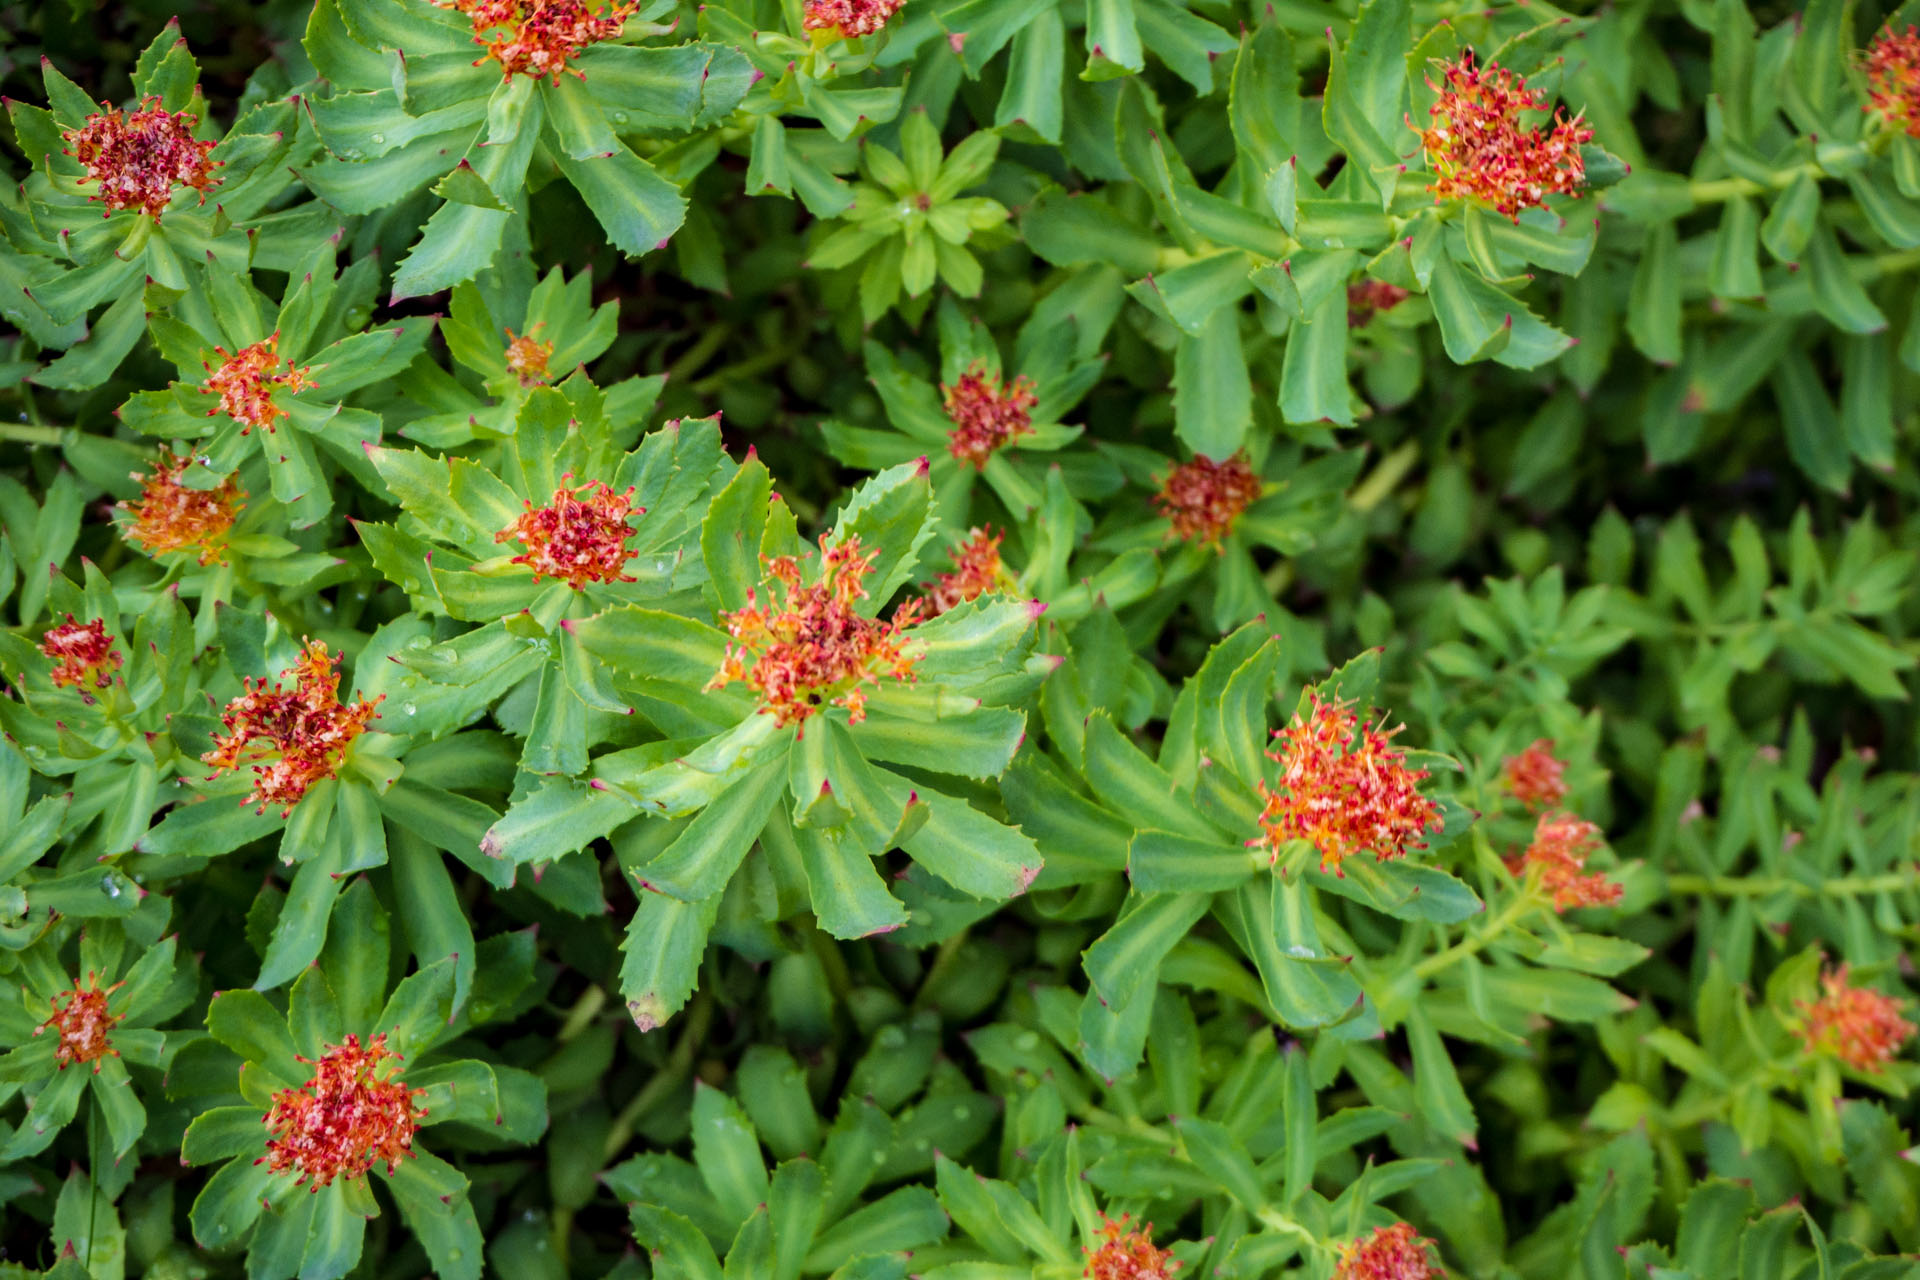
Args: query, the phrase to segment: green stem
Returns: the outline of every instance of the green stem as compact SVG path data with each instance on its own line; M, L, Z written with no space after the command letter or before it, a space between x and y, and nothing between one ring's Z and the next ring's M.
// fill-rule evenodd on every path
M640 1119L683 1082L690 1072L697 1047L703 1042L713 1014L713 999L706 992L696 994L687 1006L683 1031L665 1063L618 1113L609 1127L603 1147L602 1165L609 1164L629 1142Z
M1418 459L1421 450L1417 442L1409 441L1382 458L1372 471L1353 491L1349 498L1350 507L1363 514L1368 513L1395 490Z
M1414 966L1410 973L1415 982L1421 982L1449 968L1459 961L1477 954L1495 941L1538 904L1533 897L1524 891L1516 894L1484 927L1444 950L1431 956Z
M569 1043L587 1028L605 1005L606 994L603 988L596 984L590 986L580 995L557 1034L558 1042Z
M41 425L10 423L0 423L0 440L9 440L30 444L57 445L63 441L63 429Z
M696 395L709 396L734 381L749 379L786 363L800 353L801 347L795 344L764 351L721 368L705 378L691 384L689 389Z
M731 335L732 327L722 324L710 328L686 351L671 364L666 371L667 381L669 385L686 378L706 363Z
M1668 876L1667 887L1671 892L1704 896L1765 896L1786 891L1805 897L1847 897L1899 891L1920 886L1920 879L1913 870L1868 877L1838 879L1815 885L1784 877L1746 878L1684 874Z

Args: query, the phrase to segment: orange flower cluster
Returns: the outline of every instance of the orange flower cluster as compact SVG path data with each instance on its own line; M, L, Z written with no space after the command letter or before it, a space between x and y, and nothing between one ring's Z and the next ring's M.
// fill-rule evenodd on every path
M1476 199L1516 221L1525 208L1543 205L1547 194L1575 194L1585 179L1580 147L1594 136L1578 117L1569 121L1557 112L1548 131L1520 126L1522 112L1546 110L1546 95L1528 90L1523 80L1494 63L1479 69L1470 48L1456 61L1440 64L1445 86L1433 86L1440 96L1430 109L1433 125L1420 131L1428 163L1437 179L1429 188L1441 200Z
M105 216L122 209L138 209L158 220L178 186L205 192L219 183L213 171L220 164L208 158L216 143L193 139L197 119L189 112L167 112L156 95L145 98L140 108L130 113L103 103L106 111L89 115L79 129L63 131L64 150L87 170L80 183L95 182L98 189L88 197L106 204Z
M1168 1280L1182 1265L1168 1251L1155 1247L1151 1241L1152 1224L1148 1223L1137 1229L1129 1229L1130 1214L1123 1213L1118 1223L1103 1215L1100 1233L1104 1240L1096 1250L1082 1249L1089 1257L1082 1274L1089 1280Z
M1349 285L1347 292L1349 328L1358 327L1365 324L1375 313L1390 311L1410 296L1408 290L1384 281L1371 278Z
M142 484L142 494L138 502L117 504L133 516L124 536L154 556L179 551L194 551L201 566L224 560L225 542L246 494L238 488L236 477L228 475L213 490L193 489L179 483L188 461L163 449L150 475L133 474L132 478Z
M123 657L114 647L103 620L96 619L83 623L77 622L72 614L66 614L66 621L47 630L39 647L42 653L57 663L50 675L54 687L92 688L105 689L112 684L114 672L122 666Z
M1578 907L1616 905L1623 893L1623 887L1600 873L1583 874L1587 857L1600 845L1600 830L1596 825L1569 813L1549 813L1540 815L1532 842L1522 856L1508 860L1508 869L1517 877L1536 872L1540 886L1551 893L1556 912Z
M1915 1033L1917 1027L1900 1015L1907 1003L1870 988L1849 985L1847 964L1822 974L1823 995L1811 1004L1801 1003L1807 1017L1799 1030L1809 1050L1837 1058L1851 1068L1866 1073L1879 1073Z
M723 615L733 641L709 690L743 680L760 696L762 713L774 715L777 726L802 724L828 705L844 706L855 723L865 718L865 685L877 684L882 675L910 680L918 657L905 652L905 630L919 620L922 601L904 603L887 623L858 614L855 604L867 595L863 582L872 570L878 551L862 552L857 538L851 538L824 550L819 580L803 586L797 559L784 555L768 561L765 608L751 590L745 608Z
M1555 808L1564 801L1568 791L1564 778L1565 764L1554 755L1554 742L1550 739L1538 739L1518 754L1505 759L1502 766L1503 786L1529 809L1544 810Z
M509 372L515 375L522 389L548 384L548 366L554 347L553 342L540 342L528 334L516 335L510 327L504 332L509 340L505 354L505 362Z
M71 990L57 993L53 998L51 1016L34 1031L35 1036L52 1029L59 1036L54 1057L59 1070L75 1063L94 1063L98 1073L101 1058L120 1055L110 1045L109 1034L124 1018L108 1011L108 997L125 983L102 989L94 973L88 972L85 987L76 979Z
M570 72L584 79L584 73L568 65L585 47L619 36L625 22L640 6L627 0L617 0L603 13L592 13L582 0L436 0L442 7L452 8L471 20L474 42L486 47L486 55L474 63L477 67L490 58L503 69L503 81L517 74L550 79L556 86L562 73Z
M1262 482L1251 467L1244 450L1219 463L1200 455L1168 473L1154 499L1155 505L1172 523L1172 534L1182 540L1220 548L1221 540L1231 529L1244 510L1261 495Z
M257 428L273 431L278 420L289 415L272 401L276 389L294 393L314 386L307 368L296 368L290 360L283 362L277 350L278 332L230 354L217 345L213 350L224 359L218 370L207 364L210 375L204 391L220 398L217 407L207 410L207 417L222 413L243 424L242 436Z
M974 527L964 542L957 544L951 553L952 572L942 574L937 583L924 584L929 615L938 615L990 592L1004 591L1010 587L1011 579L1001 559L999 550L1003 535L992 533L989 528Z
M844 37L851 38L873 34L881 30L898 10L903 7L905 0L807 0L802 26L807 30L836 30Z
M627 517L645 512L632 503L633 488L617 494L599 481L589 481L577 488L558 488L550 505L538 508L525 500L526 513L496 535L495 542L519 541L527 550L511 559L532 569L535 584L547 576L566 582L577 591L592 583L601 584L636 581L623 571L631 554L627 545L633 533Z
M1019 437L1032 433L1031 410L1038 403L1033 382L1022 374L1007 382L986 371L984 363L978 361L951 386L942 383L945 413L955 425L949 436L950 455L981 470L994 452Z
M1348 703L1324 701L1315 693L1307 720L1296 715L1288 727L1274 732L1281 748L1266 755L1280 764L1278 787L1258 786L1266 805L1259 821L1263 834L1247 844L1267 848L1274 859L1288 841L1305 840L1319 852L1322 868L1340 876L1342 860L1364 850L1372 850L1379 862L1405 856L1410 850L1424 848L1423 834L1439 826L1439 807L1420 793L1417 786L1429 772L1407 767L1403 752L1390 744L1400 729L1362 727Z
M217 770L236 770L248 764L255 774L254 788L242 803L257 804L260 814L271 804L281 805L285 817L315 783L335 776L350 745L365 731L383 697L344 705L338 700L338 658L330 656L326 644L309 640L297 662L281 676L294 679L295 687L287 691L263 678L247 679L244 693L230 702L221 717L226 732L201 760Z
M375 1035L363 1048L356 1034L348 1034L343 1043L325 1052L319 1060L298 1059L316 1068L305 1087L277 1091L263 1123L272 1131L264 1158L273 1172L295 1171L295 1183L308 1182L314 1192L340 1178L362 1177L377 1163L385 1163L390 1174L408 1154L424 1111L415 1100L425 1092L407 1088L398 1077L400 1055L387 1049L385 1033Z
M1909 24L1904 34L1896 33L1891 26L1884 27L1866 53L1863 67L1868 81L1869 103L1862 109L1914 137L1920 137L1920 30Z
M1431 1242L1418 1235L1410 1224L1402 1222L1388 1227L1376 1228L1370 1237L1354 1240L1343 1248L1333 1280L1427 1280L1442 1273L1434 1266L1430 1252Z

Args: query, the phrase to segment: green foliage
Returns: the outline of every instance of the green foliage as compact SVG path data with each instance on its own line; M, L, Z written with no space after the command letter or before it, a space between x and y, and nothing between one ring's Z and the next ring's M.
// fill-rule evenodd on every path
M8 122L0 237L0 1278L513 1276L547 1280L1071 1280L1123 1245L1155 1276L1529 1280L1894 1280L1920 1257L1912 987L1920 914L1916 410L1920 405L1920 47L1903 8L1691 0L1464 10L1430 0L781 0L572 8L573 0L204 0L176 17L141 0L114 10L32 3L0 15Z

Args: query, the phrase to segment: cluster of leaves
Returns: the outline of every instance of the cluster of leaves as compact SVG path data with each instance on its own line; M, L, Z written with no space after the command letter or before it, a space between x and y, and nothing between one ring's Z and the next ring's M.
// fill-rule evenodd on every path
M1577 15L1534 0L1469 12L1432 0L792 0L208 1L185 15L206 67L166 16L26 4L0 18L9 148L0 230L0 1277L616 1277L620 1280L1337 1278L1894 1280L1920 1257L1909 990L1920 911L1916 410L1920 389L1920 41L1906 17L1827 0L1775 15L1738 0L1644 0Z

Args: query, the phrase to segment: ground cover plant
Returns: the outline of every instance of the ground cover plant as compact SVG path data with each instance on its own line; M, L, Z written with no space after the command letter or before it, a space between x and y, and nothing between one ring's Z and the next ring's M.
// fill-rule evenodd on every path
M1920 934L1920 474L1920 13L1831 0L1453 4L1448 0L352 0L34 2L1 9L0 466L0 1278L683 1280L1424 1280L1894 1280L1920 1273L1914 945Z

